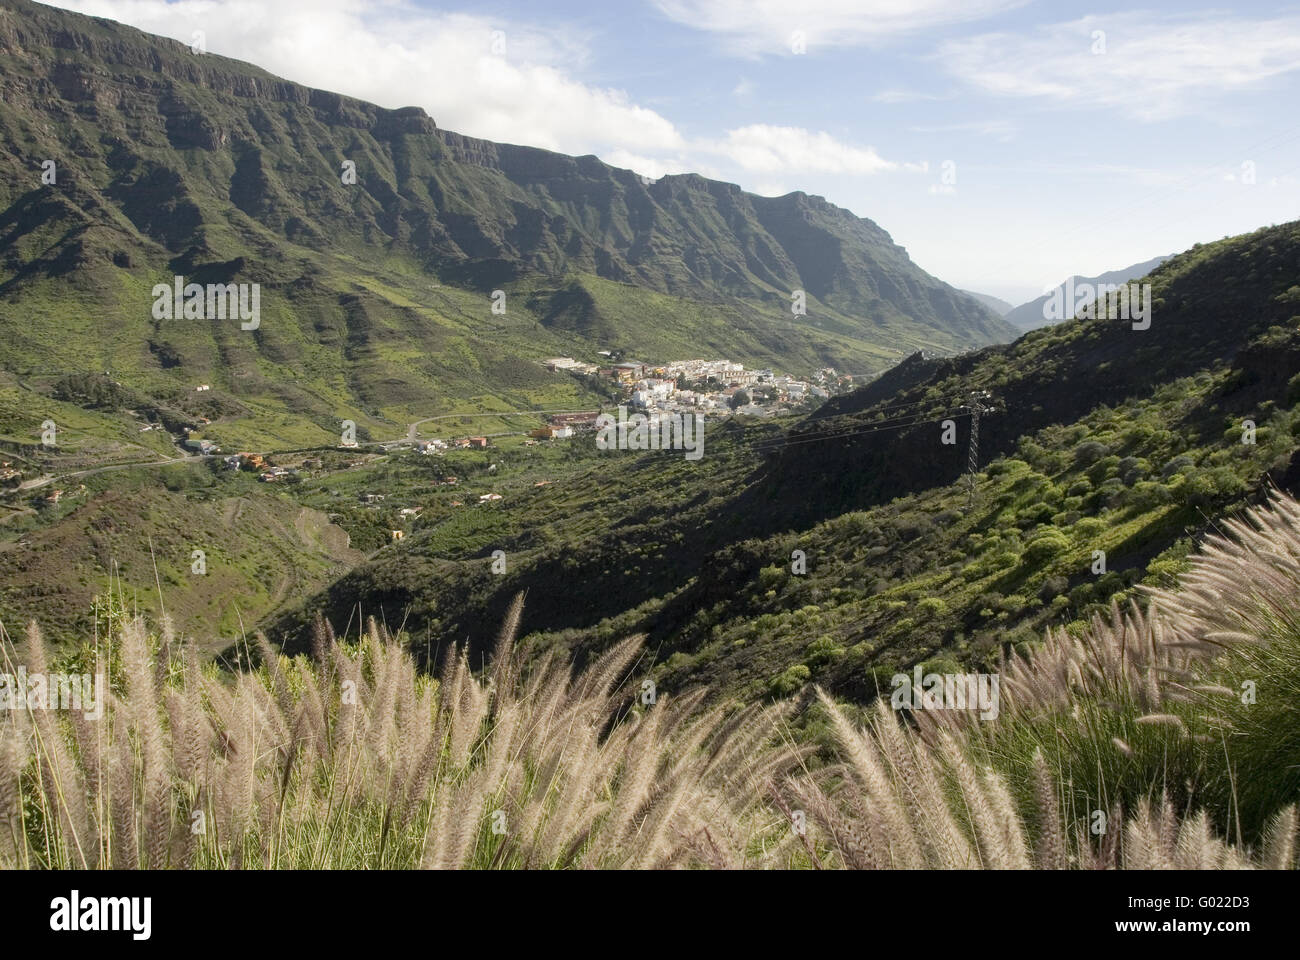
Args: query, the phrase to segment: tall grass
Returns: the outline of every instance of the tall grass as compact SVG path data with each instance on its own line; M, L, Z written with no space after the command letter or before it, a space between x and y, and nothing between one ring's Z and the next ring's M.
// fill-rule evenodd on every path
M640 637L620 642L577 675L550 655L531 661L515 647L523 599L511 605L489 666L476 676L462 651L452 650L439 677L424 676L400 644L372 621L358 643L344 644L318 619L311 655L286 659L259 637L258 665L231 674L199 661L165 626L153 637L140 618L124 617L111 637L82 653L78 666L112 678L99 720L77 711L0 711L0 866L29 868L562 868L566 867L1067 868L1290 868L1295 864L1300 755L1300 504L1280 497L1206 542L1179 589L1153 591L1148 608L1114 609L1079 635L1053 630L1033 653L1003 663L998 717L985 722L966 712L922 710L901 718L881 700L861 728L824 693L817 700L834 729L835 757L813 770L783 722L790 706L707 704L703 690L641 703ZM34 624L20 647L3 642L5 669L47 674L50 657Z
M1190 558L1190 569L1176 589L1151 589L1147 607L1114 608L1078 636L1054 629L1028 657L1011 656L1002 666L998 722L983 723L962 712L920 712L915 719L931 744L941 730L959 734L973 755L1003 771L1017 786L1020 800L1032 800L1031 775L1038 755L1059 783L1068 821L1077 823L1116 806L1134 810L1142 799L1167 795L1180 809L1205 808L1214 827L1241 842L1258 842L1269 832L1275 812L1300 798L1300 505L1289 497L1278 497L1239 520L1230 520Z
M313 657L287 661L262 642L262 666L230 678L196 662L166 634L153 646L139 618L125 622L117 641L121 663L101 719L92 722L76 711L14 711L0 722L0 862L7 866L93 868L660 867L687 861L699 843L725 845L738 867L748 860L735 826L749 821L766 779L782 773L797 755L776 736L782 707L699 709L701 694L661 700L645 711L631 709L621 683L639 651L638 637L618 644L577 677L551 659L525 671L513 643L522 602L515 601L486 675L474 677L463 652L453 651L439 680L421 676L410 656L373 622L361 643L346 647L319 623ZM46 671L44 642L34 626L25 637L28 672Z

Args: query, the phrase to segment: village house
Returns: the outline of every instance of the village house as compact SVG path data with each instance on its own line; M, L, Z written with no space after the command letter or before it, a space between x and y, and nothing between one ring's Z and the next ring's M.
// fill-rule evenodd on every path
M530 432L528 436L540 439L565 439L573 436L573 428L566 426L547 425L536 429Z
M596 365L578 361L570 357L557 357L542 361L550 372L565 371L587 374L595 373L598 369Z
M600 415L598 411L580 413L560 414L550 416L548 422L554 426L568 427L577 432L596 429L596 421Z
M613 370L614 377L621 382L633 383L645 376L646 364L636 361L629 361L614 365Z
M186 448L197 450L203 455L211 455L220 452L220 447L210 440L193 438L187 438L184 443Z

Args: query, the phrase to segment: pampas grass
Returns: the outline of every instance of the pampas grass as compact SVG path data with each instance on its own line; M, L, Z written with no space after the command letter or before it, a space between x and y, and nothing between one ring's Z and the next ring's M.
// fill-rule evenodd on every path
M513 646L523 602L515 601L498 641L497 654L485 677L474 677L463 651L452 651L439 682L419 674L411 656L372 621L359 645L342 645L320 624L312 658L285 659L261 641L261 666L229 677L183 653L176 669L153 669L174 643L149 637L140 619L127 620L116 639L121 666L98 722L70 711L9 711L0 720L0 862L6 866L87 868L652 867L696 864L698 837L727 837L726 866L744 866L753 861L734 825L752 820L765 779L786 774L799 755L780 735L782 706L700 709L698 692L633 711L622 682L641 649L639 637L620 643L575 678L565 665L546 660L527 671ZM46 670L45 641L33 626L23 650L31 671Z
M318 617L309 656L286 659L258 637L259 664L228 674L198 660L164 622L155 636L139 618L118 618L116 629L77 662L110 678L98 721L75 711L9 710L0 715L0 866L27 868L704 868L1009 869L1291 868L1295 866L1300 749L1300 505L1281 497L1208 540L1179 590L1152 591L1148 607L1114 608L1079 634L1053 629L1036 650L1003 663L997 717L923 709L903 718L880 699L860 726L824 692L815 700L835 735L833 757L814 769L784 723L790 706L708 703L702 689L638 703L641 637L618 642L577 675L550 653L530 662L516 644L523 598L510 605L488 668L475 675L463 650L451 649L437 679L420 672L411 654L372 620L357 643L342 644ZM0 642L3 664L47 673L50 657L34 624L19 649Z

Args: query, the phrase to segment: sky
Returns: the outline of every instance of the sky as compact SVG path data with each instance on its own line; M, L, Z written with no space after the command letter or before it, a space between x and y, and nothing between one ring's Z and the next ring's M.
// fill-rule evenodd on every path
M1144 4L1140 9L1038 0L493 0L442 3L428 0L62 0L53 4L191 43L200 30L207 51L251 62L288 79L393 107L421 105L441 127L474 136L600 158L650 177L694 171L769 196L804 190L877 222L923 269L956 286L1022 303L1072 274L1089 276L1300 216L1300 3Z

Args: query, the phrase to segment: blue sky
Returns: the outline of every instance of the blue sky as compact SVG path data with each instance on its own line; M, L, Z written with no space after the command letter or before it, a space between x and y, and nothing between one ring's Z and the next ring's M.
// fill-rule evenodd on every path
M56 4L190 42L200 29L208 51L247 60L293 80L394 106L419 104L443 127L472 135L598 157L650 176L693 171L769 195L806 190L878 222L924 268L952 284L1021 302L1072 273L1091 275L1300 215L1300 6L1274 3L1102 5L1014 0L754 0L652 0L446 3L337 0L65 0Z

